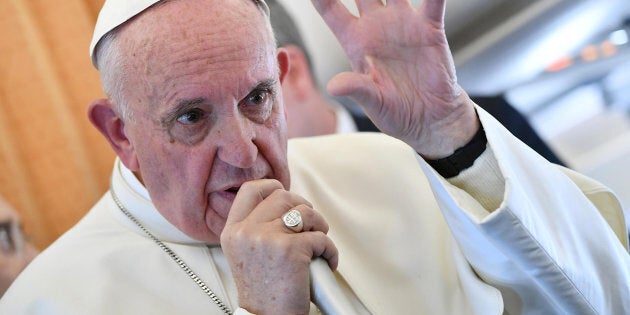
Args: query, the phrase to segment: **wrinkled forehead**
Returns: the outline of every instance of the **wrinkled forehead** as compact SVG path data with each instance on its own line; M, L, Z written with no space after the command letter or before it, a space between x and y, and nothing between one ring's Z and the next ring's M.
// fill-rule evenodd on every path
M182 0L106 0L99 14L94 31L90 46L90 55L94 66L97 67L97 57L96 50L101 39L114 30L131 20L135 17L153 8L166 2L180 1ZM269 10L264 0L239 0L242 2L253 2L268 19L269 14ZM211 5L221 7L226 0L192 0L195 1L206 1Z

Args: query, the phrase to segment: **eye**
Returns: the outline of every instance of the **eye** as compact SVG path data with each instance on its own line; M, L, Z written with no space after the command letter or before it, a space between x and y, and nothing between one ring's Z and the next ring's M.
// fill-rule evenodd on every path
M264 105L268 102L270 97L270 93L269 90L263 89L257 89L253 91L245 98L245 104L243 105L250 106L257 106Z
M201 110L197 109L193 109L188 111L177 117L177 121L183 124L190 125L198 123L202 118L203 118L204 114Z

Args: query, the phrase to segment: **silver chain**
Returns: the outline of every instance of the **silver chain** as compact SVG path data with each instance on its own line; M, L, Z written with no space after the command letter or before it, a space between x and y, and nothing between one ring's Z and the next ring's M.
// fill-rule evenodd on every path
M233 313L228 306L224 304L221 300L204 282L175 252L146 229L123 205L115 193L112 186L110 184L110 192L116 204L121 211L153 240L158 246L164 250L199 287L224 313L230 315Z

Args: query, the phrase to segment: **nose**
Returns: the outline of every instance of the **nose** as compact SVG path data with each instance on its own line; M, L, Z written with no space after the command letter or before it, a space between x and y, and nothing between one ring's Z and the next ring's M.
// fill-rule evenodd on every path
M257 158L258 153L258 149L254 142L255 136L255 131L250 121L246 118L237 115L237 116L226 117L223 122L218 127L215 132L216 138L218 145L217 157L222 161L237 168L249 168L253 166Z

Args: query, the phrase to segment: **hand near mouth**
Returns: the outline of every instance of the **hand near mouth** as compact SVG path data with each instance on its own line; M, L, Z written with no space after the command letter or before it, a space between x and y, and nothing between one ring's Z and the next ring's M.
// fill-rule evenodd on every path
M265 314L296 313L308 313L310 303L309 266L313 257L322 257L328 260L330 266L333 270L337 267L338 255L337 249L328 236L328 224L306 199L285 189L279 181L271 179L262 179L246 182L240 187L231 209L224 229L221 235L221 245L226 255L239 292L239 306L251 312ZM299 211L303 224L301 232L297 232L283 223L282 216L292 209Z

